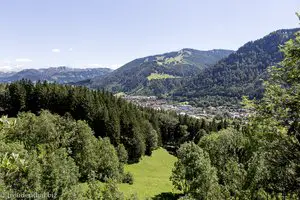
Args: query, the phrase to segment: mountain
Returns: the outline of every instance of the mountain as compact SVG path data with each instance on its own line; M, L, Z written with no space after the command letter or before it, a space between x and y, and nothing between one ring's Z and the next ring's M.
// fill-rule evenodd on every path
M62 83L66 83L83 81L84 80L93 78L97 76L99 79L104 76L111 72L112 70L108 68L89 68L83 69L63 67L50 67L52 68L32 69L25 69L21 71L17 72L12 72L6 73L4 72L0 73L0 82L5 83L13 82L19 80L24 79L28 79L32 81L37 81L39 80L44 81L44 80L53 82Z
M203 70L213 65L223 58L226 57L234 51L228 50L218 50L202 51L191 49L181 49L183 50L168 53L141 58L132 61L128 63L101 79L97 78L91 79L89 83L89 87L96 88L102 88L114 92L122 92L138 94L151 94L160 93L160 91L153 91L157 89L157 83L168 91L169 89L164 87L160 82L173 83L180 82L182 78L190 77L194 76ZM167 86L174 87L169 85Z
M182 97L189 99L193 99L203 105L203 103L210 104L213 102L217 102L220 104L224 104L230 102L237 102L245 95L251 98L262 98L263 87L262 82L267 79L267 68L280 62L283 58L283 53L280 52L279 45L283 45L288 40L295 37L295 33L300 30L299 28L296 29L287 29L275 31L264 37L255 41L249 42L227 57L221 60L215 65L200 72L198 76L189 81L180 89L174 94L176 99L182 99Z

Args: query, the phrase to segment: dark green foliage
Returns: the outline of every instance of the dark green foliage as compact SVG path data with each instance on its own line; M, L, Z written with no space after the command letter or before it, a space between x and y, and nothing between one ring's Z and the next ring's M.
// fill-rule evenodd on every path
M175 187L184 191L187 195L182 199L211 199L202 195L210 189L203 189L203 182L208 186L212 183L208 180L216 180L219 189L214 190L215 193L220 191L221 196L212 199L300 199L300 143L299 130L300 106L299 102L300 92L300 81L299 77L300 71L300 33L297 32L295 40L289 40L281 49L284 54L284 59L276 66L269 69L269 78L265 85L265 90L263 98L258 101L245 98L243 102L247 108L252 111L247 119L239 120L234 120L233 127L218 131L222 126L224 127L228 126L227 121L221 120L221 123L217 124L217 119L213 119L210 126L211 130L216 132L204 135L200 140L197 147L194 143L186 143L181 146L178 152L178 160L173 171L172 180ZM214 169L215 173L208 174Z
M123 183L127 183L131 185L133 184L134 180L134 179L133 175L129 172L128 172L124 174L122 180Z
M128 159L128 155L127 151L124 146L123 144L119 144L116 149L118 157L120 162L125 164L126 162L127 164Z
M114 97L111 93L91 90L81 87L66 86L62 85L37 82L36 84L26 80L22 80L5 86L6 87L0 94L0 105L3 114L7 114L11 117L15 117L19 111L30 111L35 114L39 114L41 110L48 110L51 112L77 120L82 120L86 121L93 131L96 137L108 137L111 143L116 147L121 144L123 144L127 152L129 162L138 162L142 155L151 155L151 152L159 146L169 144L176 145L185 141L197 139L203 135L198 135L199 129L204 129L208 132L214 130L212 126L218 126L216 123L212 124L185 116L185 120L181 120L182 116L172 113L155 111L151 109L141 108L127 102L120 98ZM80 122L75 126L65 126L65 118L59 123L57 117L53 116L42 119L35 124L33 120L36 119L34 115L29 115L23 121L32 127L32 132L26 129L18 131L20 135L27 130L26 134L31 135L42 134L35 141L31 141L33 137L24 138L25 145L32 145L37 142L47 144L50 149L53 141L60 140L61 144L55 144L64 146L66 141L71 140L70 132L74 127L79 131L76 136L78 140L73 140L76 142L80 141L90 146L89 149L93 149L96 143L95 139L91 139L89 135L85 136L84 129L88 134L91 130ZM65 135L62 140L58 139L57 130L64 131ZM91 166L81 166L79 169L92 170ZM57 124L56 129L48 125L52 123ZM85 177L89 177L89 172L85 172ZM54 134L47 135L47 131ZM85 154L90 154L86 149ZM48 130L43 132L40 130ZM16 135L13 137L20 137ZM84 154L79 155L84 156Z
M226 58L220 61L214 66L206 69L202 72L200 72L198 76L186 84L181 91L176 92L175 95L180 99L184 96L194 99L200 99L201 102L197 101L197 105L204 106L210 105L214 106L219 105L224 105L229 103L234 104L241 100L242 96L246 95L252 98L261 98L263 93L262 80L266 80L267 76L267 67L278 63L283 59L283 55L279 50L278 46L283 44L288 40L294 37L295 32L300 29L290 29L288 30L280 30L272 33L259 40L252 42L248 42L237 51Z
M75 185L70 189L65 191L61 197L60 199L65 200L73 199L88 200L125 200L125 199L122 193L118 190L117 185L115 181L109 180L109 182L105 184L97 181L93 181L89 182L86 184L79 184Z
M98 143L96 151L95 151L97 158L96 162L97 162L95 173L95 177L97 180L106 181L110 179L112 179L116 180L120 179L119 168L119 162L117 154L114 148L111 144L108 138L100 139L102 138L98 139Z
M158 195L157 195L151 199L154 200L175 200L180 199L178 198L182 195L181 194L167 193L162 193Z
M118 157L117 153L114 147L110 142L108 138L96 138L86 123L82 121L77 121L51 114L47 111L42 111L39 116L29 113L20 113L16 119L11 119L2 117L0 121L0 192L4 192L28 194L36 193L41 194L45 192L56 197L52 199L57 199L68 191L80 181L87 182L96 180L106 182L110 180L121 181L123 176L123 169Z
M200 147L193 143L184 143L177 152L178 160L175 164L171 178L174 186L185 194L191 195L193 198L201 200L208 199L222 199L221 194L220 187L218 183L217 170L211 165L209 155L204 151Z
M1 140L0 145L1 145L0 150L0 172L1 176L0 181L0 192L5 196L5 192L10 193L42 192L43 188L41 184L42 178L41 173L42 175L43 169L40 162L38 162L37 154L34 152L29 152L19 143L10 143L8 144Z
M129 159L135 156L135 162L145 153L145 141L143 133L138 130L144 129L136 120L146 120L143 114L134 106L127 103L123 100L115 98L110 94L101 92L91 91L85 88L75 88L71 86L62 86L54 84L42 83L39 82L34 85L29 81L22 80L22 81L8 85L6 92L2 93L4 98L0 105L9 116L15 116L20 111L31 111L37 114L43 109L46 109L59 114L62 115L68 114L77 120L85 120L91 127L94 131L96 136L101 137L109 137L112 143L116 146L121 143L131 145L130 142L125 143L125 141L134 141L137 146L141 148L136 152L129 154ZM35 130L47 128L47 124L42 124L42 123L33 129ZM122 126L121 125L127 123L131 126L131 128ZM46 140L48 138L40 136L42 140ZM122 141L121 140L121 130L123 134ZM126 116L122 117L122 112ZM34 135L34 132L29 133ZM45 141L47 144L49 141ZM130 148L128 145L126 148Z
M256 114L252 116L251 123L249 128L251 132L259 137L256 139L264 140L269 145L264 146L260 143L264 148L264 154L261 155L260 162L263 161L268 170L261 171L264 178L258 181L266 191L275 191L284 195L296 193L300 198L300 183L299 179L300 175L300 136L299 138L300 128L299 123L300 111L299 107L300 87L299 77L300 71L299 67L300 59L300 33L298 32L294 40L289 40L281 49L285 56L284 60L277 66L270 68L270 77L269 81L265 83L266 91L263 99L259 102L250 102L245 99L245 104L256 111ZM268 179L268 183L264 182L263 179Z
M40 159L41 164L42 168L42 175L41 182L43 190L49 192L50 194L54 194L59 197L63 192L65 190L69 189L73 185L75 185L78 181L79 173L78 168L75 163L73 159L69 157L67 151L61 148L51 152L41 152Z
M1 129L5 134L0 137L4 149L0 156L5 161L0 169L0 187L1 191L30 192L42 192L47 191L53 193L57 198L61 197L67 199L73 193L76 197L84 199L95 198L100 194L107 199L114 199L123 198L114 185L102 187L107 189L99 190L98 184L91 184L96 181L107 182L111 180L132 184L133 178L131 174L124 174L124 164L138 162L143 155L151 155L153 150L160 146L164 146L174 153L179 145L187 141L193 141L197 142L207 133L224 128L223 118L214 119L212 123L187 116L178 115L172 112L162 111L139 107L114 96L110 93L101 91L95 91L85 88L38 82L34 84L30 81L23 80L7 85L2 85L0 96L0 106L3 114L7 114L11 117L16 117L8 128ZM79 182L90 184L87 191L78 186ZM8 160L14 167L12 171L6 164ZM20 154L17 160L13 157L16 153ZM16 178L23 181L15 184ZM2 118L2 123L6 122L6 118ZM5 152L11 152L7 156Z

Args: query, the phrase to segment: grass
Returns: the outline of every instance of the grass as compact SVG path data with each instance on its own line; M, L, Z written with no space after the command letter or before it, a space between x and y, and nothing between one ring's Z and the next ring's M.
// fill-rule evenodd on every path
M116 93L115 96L117 97L121 97L127 95L123 92L118 92L120 93Z
M183 55L181 54L175 57L171 57L166 59L165 62L167 64L174 63L178 63L183 61Z
M168 74L151 73L147 78L150 82L150 80L161 79L175 78L179 78Z
M125 171L133 173L134 179L134 185L124 184L120 184L119 189L123 192L126 197L130 196L132 194L136 194L141 200L158 195L162 193L166 193L175 192L173 188L172 184L169 178L171 175L173 166L177 158L171 155L164 149L161 148L154 151L151 157L145 156L139 163L125 166Z

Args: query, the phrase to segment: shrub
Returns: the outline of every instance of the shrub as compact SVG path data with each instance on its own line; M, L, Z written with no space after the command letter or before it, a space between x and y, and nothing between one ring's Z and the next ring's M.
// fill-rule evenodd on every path
M122 183L123 181L123 183L127 183L131 185L133 184L134 180L132 173L128 172L124 174L123 177Z

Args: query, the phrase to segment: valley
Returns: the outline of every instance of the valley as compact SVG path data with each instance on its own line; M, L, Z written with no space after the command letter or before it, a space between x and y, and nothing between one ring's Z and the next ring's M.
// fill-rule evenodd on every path
M180 115L186 115L200 119L201 118L211 119L215 117L239 118L244 118L249 115L249 111L243 109L241 105L233 106L221 106L213 107L215 106L200 107L196 107L191 105L187 102L176 102L165 99L158 98L157 96L141 96L123 95L121 97L129 102L133 103L142 107L150 108L156 110L161 110L174 112Z
M0 23L0 148L0 200L195 200L300 200L300 12L294 16L295 10L299 8L299 0L284 1L201 1L197 0L143 1L138 0L122 1L27 1L5 1L1 2Z

